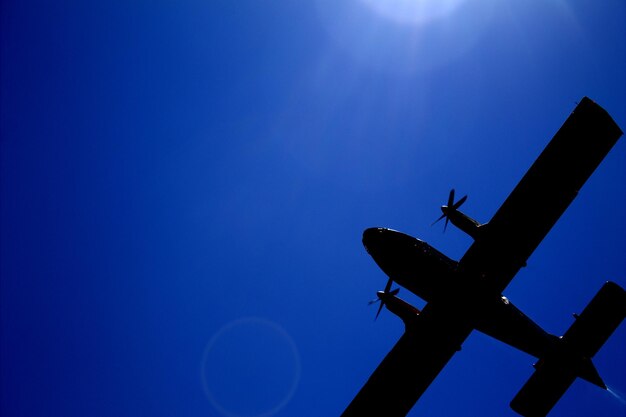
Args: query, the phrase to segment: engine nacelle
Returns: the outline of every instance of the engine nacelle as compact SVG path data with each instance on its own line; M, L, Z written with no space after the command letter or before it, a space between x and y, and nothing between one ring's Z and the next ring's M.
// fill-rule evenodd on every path
M463 213L460 211L456 210L452 211L448 214L448 217L454 226L464 232L475 240L478 240L479 236L483 231L487 224L480 224L479 222Z
M420 313L419 309L418 309L405 301L394 295L386 294L379 290L379 297L384 301L385 305L389 311L401 318L407 326L417 318Z

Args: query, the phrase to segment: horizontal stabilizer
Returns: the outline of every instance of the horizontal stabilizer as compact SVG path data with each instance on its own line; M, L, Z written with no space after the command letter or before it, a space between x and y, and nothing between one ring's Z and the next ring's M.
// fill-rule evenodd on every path
M550 361L540 361L535 372L515 397L510 404L511 408L522 416L529 417L544 417L554 406L574 381L576 378L576 374L573 369L569 368L564 364Z
M626 292L615 283L607 282L596 295L579 316L576 316L576 321L558 341L552 351L535 364L536 371L516 396L511 403L511 408L525 417L545 417L578 376L602 388L607 389L591 361L591 359L619 325L626 315Z
M626 292L618 285L612 282L607 282L587 306L568 330L563 337L569 344L578 348L580 353L589 358L593 357L626 316Z

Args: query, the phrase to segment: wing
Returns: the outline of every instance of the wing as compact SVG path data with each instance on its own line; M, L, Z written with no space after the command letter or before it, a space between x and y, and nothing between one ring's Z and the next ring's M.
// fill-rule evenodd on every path
M501 292L508 284L576 196L580 189L622 134L621 130L606 111L585 96L493 217L489 223L483 226L477 238L458 264L460 268L482 277L488 285Z
M427 305L419 316L414 321L407 323L405 332L374 372L344 412L341 417L379 416L394 417L405 416L454 354L471 332L471 327L461 323L458 317L452 317L444 307L435 306L431 303Z

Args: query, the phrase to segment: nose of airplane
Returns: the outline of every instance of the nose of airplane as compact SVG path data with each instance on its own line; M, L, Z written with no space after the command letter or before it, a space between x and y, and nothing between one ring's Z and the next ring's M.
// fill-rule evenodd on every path
M362 241L369 254L372 255L395 251L399 248L397 247L410 246L415 239L401 232L391 229L379 227L367 228L363 233Z
M384 242L387 229L378 227L366 229L363 233L362 242L366 249L369 253L376 252L381 246Z
M412 253L417 240L401 232L386 228L376 227L366 229L363 233L363 243L368 253L385 273L389 276L395 276L399 267L405 264L406 259L410 257Z
M380 256L386 257L400 255L407 250L411 250L422 242L415 238L395 230L381 227L367 228L363 233L362 241L368 253L376 259Z

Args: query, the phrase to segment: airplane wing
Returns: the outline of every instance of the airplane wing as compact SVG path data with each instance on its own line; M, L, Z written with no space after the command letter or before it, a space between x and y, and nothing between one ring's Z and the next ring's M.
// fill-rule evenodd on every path
M404 417L435 378L469 335L472 329L457 317L452 317L444 306L440 306L429 303L424 309L412 322L406 322L406 329L403 335L377 368L344 412L340 417L358 417L369 416Z
M477 238L458 264L459 268L482 277L488 286L502 292L559 218L576 196L580 189L622 134L621 130L605 110L585 96L541 154L488 223L482 226Z

